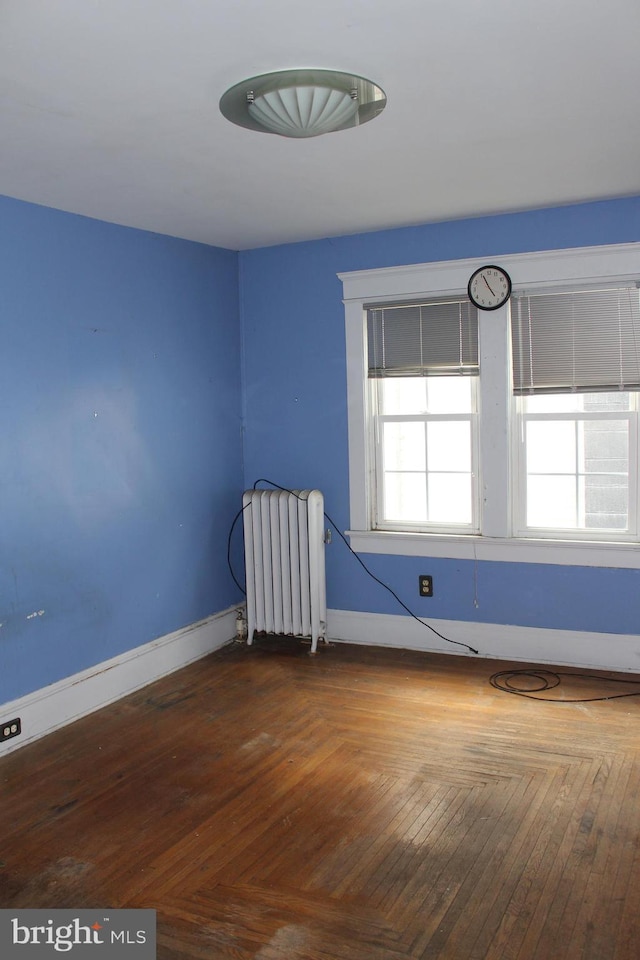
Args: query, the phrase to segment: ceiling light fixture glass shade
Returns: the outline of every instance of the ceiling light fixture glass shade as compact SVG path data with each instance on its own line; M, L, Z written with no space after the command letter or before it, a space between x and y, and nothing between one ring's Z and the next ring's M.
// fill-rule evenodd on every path
M346 124L351 126L358 109L357 97L348 92L322 87L305 86L279 89L268 91L248 102L248 113L258 124L271 132L290 137L306 137L315 136L341 128Z
M356 75L325 70L288 70L254 77L233 86L220 99L220 110L228 120L246 128L293 138L307 138L360 125L377 116L386 106L386 97L383 90L372 82Z

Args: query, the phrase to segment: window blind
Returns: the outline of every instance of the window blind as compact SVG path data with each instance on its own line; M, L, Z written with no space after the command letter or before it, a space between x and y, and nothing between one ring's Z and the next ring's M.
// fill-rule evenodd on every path
M478 333L477 310L466 297L453 300L434 301L423 303L369 306L367 310L368 338L368 374L370 378L430 376L477 375L479 371L478 356Z
M535 294L514 294L511 307L514 394L629 390L640 390L640 305L638 288L634 285L616 288Z

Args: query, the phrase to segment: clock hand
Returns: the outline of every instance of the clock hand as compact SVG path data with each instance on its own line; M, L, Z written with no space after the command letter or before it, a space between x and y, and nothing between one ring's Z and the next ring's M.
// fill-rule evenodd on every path
M486 278L483 273L482 278L487 286L492 296L495 296L495 294L488 282Z

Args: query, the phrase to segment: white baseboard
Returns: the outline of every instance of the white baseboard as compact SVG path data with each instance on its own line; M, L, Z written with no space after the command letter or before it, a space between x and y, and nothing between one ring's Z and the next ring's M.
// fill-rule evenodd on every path
M640 673L640 635L610 634L459 621L428 619L429 623L444 636L477 649L479 656L488 658L628 672ZM452 654L474 656L465 648L447 643L418 622L408 616L365 613L351 611L329 610L327 614L328 636L331 640Z
M219 648L235 637L237 606L211 616L204 620L152 641L2 706L2 718L8 720L19 717L22 725L22 734L0 745L0 756L7 754L53 731L109 704L197 660Z
M160 638L2 706L2 717L7 720L20 717L23 734L0 745L1 757L121 698L193 662L223 646L236 636L236 606L197 623ZM640 673L640 636L596 633L434 619L427 621L442 635L476 648L480 657ZM365 613L353 611L327 610L328 636L332 642L346 642L472 656L465 648L449 644L408 616Z

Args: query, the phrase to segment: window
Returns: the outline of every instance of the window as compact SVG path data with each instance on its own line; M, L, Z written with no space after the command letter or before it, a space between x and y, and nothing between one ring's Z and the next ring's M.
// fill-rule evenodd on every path
M376 527L380 529L454 529L471 532L477 530L477 446L476 377L425 377L374 381L371 398L375 435Z
M523 535L589 537L593 539L639 539L636 518L637 486L637 392L640 388L640 304L636 283L621 286L591 287L532 294L525 291L514 296L511 306L513 381L518 471L516 482L520 507L516 515L516 531Z
M371 552L640 567L638 555L638 398L640 391L640 243L616 246L445 262L341 275L345 297L349 415L351 538L354 549ZM504 266L513 279L512 301L494 312L475 311L466 296L467 281L477 267L490 260Z
M540 536L583 535L595 539L637 539L636 506L637 497L636 440L638 431L636 393L586 393L522 397L517 407L520 508L517 517L517 532L526 536L534 532Z
M369 403L374 451L374 526L379 529L457 530L467 532L478 531L477 486L477 410L478 338L477 312L466 297L415 304L368 306L367 315Z

